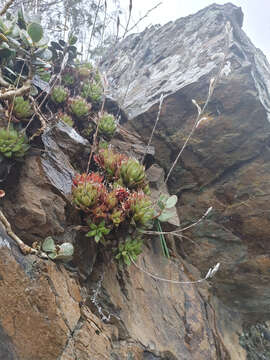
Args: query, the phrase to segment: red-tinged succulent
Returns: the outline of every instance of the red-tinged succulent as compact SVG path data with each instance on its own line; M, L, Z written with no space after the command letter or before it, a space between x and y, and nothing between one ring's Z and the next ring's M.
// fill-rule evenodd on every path
M95 173L89 174L77 174L73 180L72 192L73 202L77 207L86 212L90 212L91 209L98 204L98 202L101 198L107 191L105 186L102 182L102 178L99 174Z
M117 187L115 191L116 191L115 193L117 198L120 203L121 203L127 200L130 194L129 190L125 188L121 187Z
M99 173L93 172L94 173L86 174L87 173L80 174L76 174L76 176L72 179L74 185L77 186L80 184L84 184L86 182L97 183L102 184L103 180L103 175L102 177Z
M109 148L107 149L101 149L99 150L97 155L94 156L94 160L101 168L105 170L106 174L109 179L117 179L119 176L119 170L121 165L123 161L127 160L127 157L123 154L119 154L112 151L113 150Z

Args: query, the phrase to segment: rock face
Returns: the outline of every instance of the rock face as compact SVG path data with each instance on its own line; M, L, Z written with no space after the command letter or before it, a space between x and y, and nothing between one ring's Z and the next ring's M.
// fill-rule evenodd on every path
M74 172L72 164L75 157L82 153L81 160L89 153L89 145L70 129L60 124L49 129L43 136L46 154L28 157L22 167L13 193L11 183L7 188L7 199L1 201L1 208L8 217L15 232L30 244L51 234L57 241L73 241L76 251L71 267L34 256L21 254L14 242L0 221L0 360L107 360L190 360L245 359L245 351L238 343L238 334L241 330L239 315L226 308L215 304L218 300L210 296L207 283L198 287L194 285L177 285L157 281L134 266L122 270L105 256L97 255L95 244L72 229L72 224L81 224L69 207L68 194L71 178ZM200 278L200 273L177 255L169 261L163 257L158 238L150 239L138 264L144 270L163 277L183 281L188 281ZM155 193L160 189L166 190L163 180L163 170L154 164L148 170L149 179ZM142 145L135 135L128 137L128 142L135 154L139 155ZM120 133L114 145L126 152L127 146ZM178 220L176 216L171 224L178 225Z
M225 25L228 20L233 28L229 51L222 76L217 84L202 121L191 138L169 180L169 191L179 195L178 211L183 226L199 219L209 207L213 205L213 210L206 220L193 227L186 233L196 244L184 240L179 252L201 270L206 271L210 263L221 262L221 271L214 285L215 293L223 302L241 312L246 320L270 319L270 290L268 284L270 280L269 231L269 197L270 163L269 141L270 67L264 55L250 41L241 28L243 17L241 9L231 4L211 6L185 18L169 23L162 27L154 26L140 34L131 35L118 45L114 52L115 56L109 55L102 63L111 84L111 96L124 103L123 107L129 116L128 128L137 130L147 142L157 116L161 93L165 96L158 125L153 141L158 162L167 172L194 125L197 111L191 99L203 106L207 97L210 79L216 75L225 49ZM127 90L127 97L122 98Z
M172 256L169 260L162 256L159 238L150 237L136 266L121 270L103 252L97 253L96 244L83 236L75 227L81 222L78 213L71 208L69 198L71 181L76 169L86 164L91 145L69 127L60 123L48 129L42 136L44 147L42 154L32 153L9 183L5 183L6 197L1 199L0 205L16 234L29 244L51 236L59 243L68 241L75 245L75 255L72 263L66 264L41 259L33 255L22 255L0 221L0 360L246 360L246 350L238 344L243 322L269 319L269 248L268 184L270 179L269 128L268 118L270 77L268 64L263 54L252 45L241 29L243 17L241 10L231 4L221 6L213 5L196 14L161 27L154 27L139 35L130 36L117 46L115 58L111 56L102 63L111 81L111 94L124 108L129 118L113 142L116 148L140 158L145 154L142 139L147 140L157 115L160 94L165 96L160 119L153 141L154 148L150 148L147 154L148 174L154 197L162 190L167 191L163 177L188 135L194 123L196 112L192 99L203 105L207 96L210 79L215 75L224 49L224 28L227 21L231 22L233 34L224 74L217 85L202 122L188 144L168 183L170 192L179 194L178 213L183 227L201 218L209 207L213 205L213 211L205 219L189 229L181 240L167 237ZM269 326L263 324L245 330L241 338L243 346L250 352L257 347L263 357L269 350L265 341ZM192 281L200 278L219 260L222 270L212 282L198 285L182 285L158 281L146 273L180 281ZM180 224L175 209L175 218L167 226L169 230ZM257 346L258 332L263 331L259 337L264 349ZM159 164L154 163L153 155Z

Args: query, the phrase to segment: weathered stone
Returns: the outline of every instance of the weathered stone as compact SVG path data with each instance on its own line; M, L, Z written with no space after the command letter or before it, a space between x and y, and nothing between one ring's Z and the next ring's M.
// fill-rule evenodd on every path
M13 189L12 193L8 191L6 196L3 200L3 204L5 212L13 226L16 233L29 243L44 239L48 236L56 234L60 234L64 232L64 226L66 218L65 211L66 201L54 191L42 168L39 155L32 157L27 157L22 168L17 186Z
M103 60L103 67L107 72L110 83L111 96L117 100L121 99L129 84L123 108L129 116L128 129L135 129L147 142L157 117L160 95L165 96L158 125L153 141L156 151L155 157L167 173L191 131L197 115L197 109L192 103L193 98L203 107L207 97L210 80L216 75L222 60L225 47L225 25L228 20L233 29L228 55L223 73L217 84L202 121L188 143L168 182L169 192L179 194L178 212L183 227L199 220L210 206L214 207L208 219L191 228L186 234L193 242L184 239L179 251L190 259L195 266L204 271L217 262L222 262L215 289L220 299L244 314L246 319L269 318L270 293L267 284L270 280L269 265L269 207L268 188L270 173L269 159L270 67L264 55L250 41L241 28L243 20L241 9L231 4L219 5L214 4L195 14L160 27L156 26L146 30L141 34L130 35L116 47L115 52Z

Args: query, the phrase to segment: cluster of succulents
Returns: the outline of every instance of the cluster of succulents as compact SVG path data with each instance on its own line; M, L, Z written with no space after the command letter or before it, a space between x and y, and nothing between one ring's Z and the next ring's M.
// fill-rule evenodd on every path
M103 90L102 86L98 83L94 82L86 82L82 84L81 96L87 100L89 100L95 103L99 103L102 98Z
M52 101L57 104L61 104L63 103L67 100L69 93L67 89L66 89L62 86L55 86L53 89L51 96Z
M89 174L78 174L73 180L72 196L73 202L78 209L82 210L87 214L89 223L97 225L102 218L108 226L116 228L125 221L133 225L143 227L147 227L151 224L154 214L151 199L142 192L131 192L127 188L118 186L112 188L105 185L105 180L97 173L93 173ZM91 228L91 230L95 230L97 228Z
M119 174L120 168L123 161L129 159L123 154L115 153L112 149L108 148L106 149L99 149L98 153L94 156L94 159L98 166L104 170L109 180L115 179L119 179L120 175Z
M73 98L69 99L69 105L71 113L77 118L83 118L89 114L91 107L91 105L85 101L86 100L82 98L78 96L78 97Z
M1 128L0 131L0 155L1 155L7 158L21 158L25 155L28 150L30 146L29 146L27 138L23 135L18 133L15 129L11 128L9 129Z
M32 107L31 106L29 102L29 100L24 100L23 96L19 96L14 99L13 114L19 119L26 119L30 117L33 113Z
M117 126L116 120L115 119L113 115L106 113L104 113L101 117L99 121L98 134L109 140L114 136Z

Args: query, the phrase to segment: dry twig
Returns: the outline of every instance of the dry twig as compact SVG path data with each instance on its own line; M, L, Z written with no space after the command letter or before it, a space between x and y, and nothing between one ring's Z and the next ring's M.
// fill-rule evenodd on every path
M8 9L13 3L15 0L9 0L4 6L4 7L0 12L0 16L4 15Z
M7 233L16 243L24 255L31 254L37 255L41 257L46 259L49 257L44 253L39 251L27 245L13 232L10 224L5 216L1 210L0 211L0 220L4 226Z

